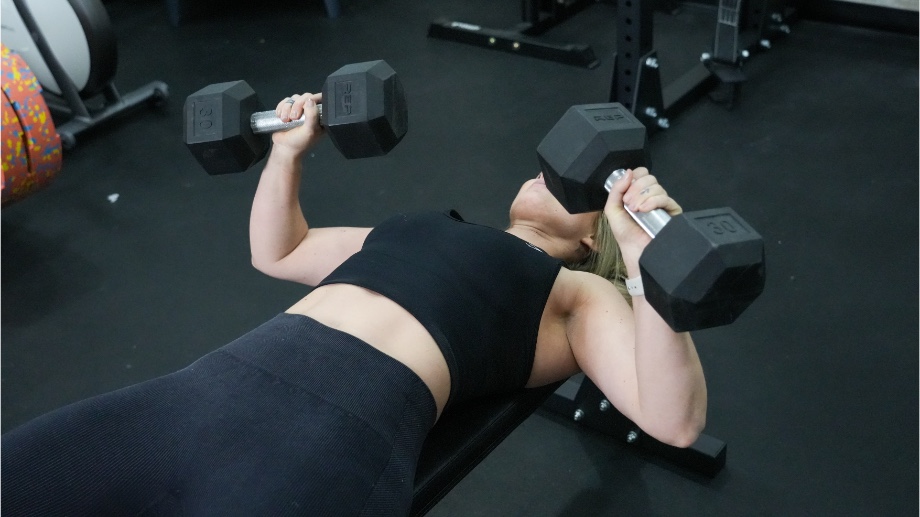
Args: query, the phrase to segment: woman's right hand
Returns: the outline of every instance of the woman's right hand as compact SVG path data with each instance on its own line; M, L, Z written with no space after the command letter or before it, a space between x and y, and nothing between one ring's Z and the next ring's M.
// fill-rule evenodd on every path
M281 147L296 154L301 154L313 146L326 131L320 126L317 104L322 102L322 93L305 93L301 95L295 94L279 102L275 111L276 115L284 122L295 120L304 115L306 119L303 125L286 131L278 131L272 134L272 139L275 147Z

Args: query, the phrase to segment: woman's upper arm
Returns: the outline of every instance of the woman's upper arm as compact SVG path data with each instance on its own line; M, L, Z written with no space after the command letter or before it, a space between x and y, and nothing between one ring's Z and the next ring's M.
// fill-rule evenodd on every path
M635 326L631 308L616 288L608 280L593 275L584 283L570 317L567 332L572 351L580 368L604 394L613 405L628 418L635 421L639 414L638 384L635 357Z
M326 228L310 228L303 240L286 256L262 271L273 277L298 282L311 286L315 286L346 260L361 249L367 236L373 228L343 227L330 227Z

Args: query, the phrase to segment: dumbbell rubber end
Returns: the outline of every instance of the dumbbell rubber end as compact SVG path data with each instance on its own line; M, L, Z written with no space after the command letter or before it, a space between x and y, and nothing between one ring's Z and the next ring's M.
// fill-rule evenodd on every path
M765 255L763 239L731 208L718 208L682 214L673 218L647 246L639 261L646 299L672 328L679 332L697 330L730 324L736 320L763 291L765 283Z
M334 144L346 158L352 159L385 155L401 141L408 129L408 113L405 91L397 73L384 61L379 60L346 65L329 76L323 86L324 124Z
M649 166L646 128L632 113L618 102L571 106L541 142L537 149L538 160L548 188L569 213L581 213L602 210L609 195L603 184L613 170Z
M252 130L250 120L251 115L264 109L255 92L244 80L209 85L186 98L184 109L184 142L200 164L211 175L244 172L265 156L269 146L269 136L255 134Z

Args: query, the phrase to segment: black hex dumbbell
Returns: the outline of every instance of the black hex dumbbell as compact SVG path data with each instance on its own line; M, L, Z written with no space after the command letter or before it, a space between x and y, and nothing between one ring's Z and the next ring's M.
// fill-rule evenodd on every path
M327 131L334 144L347 159L385 155L404 137L408 127L407 107L404 89L394 70L383 60L345 65L327 78L322 89L323 103L319 105L320 123ZM273 111L266 111L251 87L242 80L207 86L187 98L184 109L184 141L192 153L207 172L212 175L243 172L264 156L269 146L269 133L293 128L304 124L304 117L284 124Z
M663 210L635 213L626 209L653 239L641 255L639 263L646 299L675 331L697 330L731 323L762 293L765 284L764 247L763 238L732 209L724 208L685 213L672 218ZM571 214L603 210L612 184L628 169L648 165L646 127L619 103L572 106L539 144L537 151L547 187Z

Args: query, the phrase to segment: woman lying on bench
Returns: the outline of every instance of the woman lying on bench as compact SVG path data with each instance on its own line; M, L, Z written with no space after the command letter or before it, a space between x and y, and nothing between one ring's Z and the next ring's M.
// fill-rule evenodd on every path
M635 169L613 187L604 212L570 216L547 190L541 176L525 182L510 207L510 226L504 231L465 222L455 212L396 215L373 228L309 228L298 199L304 153L323 135L316 118L319 95L303 94L281 101L276 110L285 121L306 113L308 124L273 136L274 145L257 188L251 214L250 235L253 266L269 275L317 287L284 313L178 372L55 410L5 434L2 441L2 512L17 515L181 514L186 515L405 515L411 506L416 463L424 438L445 407L478 397L557 382L583 370L622 413L658 440L683 447L692 443L704 426L707 388L691 337L674 333L640 295L629 300L624 279L639 276L638 258L650 239L622 207L643 211L662 208L674 215L682 210L645 169Z

